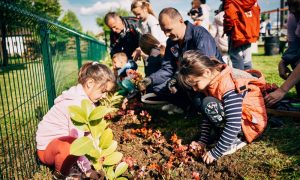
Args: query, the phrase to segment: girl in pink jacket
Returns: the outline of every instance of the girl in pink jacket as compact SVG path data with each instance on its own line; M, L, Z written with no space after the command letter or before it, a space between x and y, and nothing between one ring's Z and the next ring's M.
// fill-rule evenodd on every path
M55 99L55 104L42 119L38 126L38 129L36 134L37 148L37 153L40 160L43 163L50 166L55 166L55 170L54 176L62 177L68 175L71 167L76 161L81 170L88 176L92 173L91 166L87 158L83 156L81 157L70 155L70 147L73 141L77 138L84 136L84 132L76 128L72 122L67 108L71 105L76 105L80 106L83 99L89 99L93 107L101 99L105 97L108 92L112 91L115 83L115 77L112 71L106 66L97 62L88 62L81 67L78 76L78 85L71 87L69 90L65 91Z

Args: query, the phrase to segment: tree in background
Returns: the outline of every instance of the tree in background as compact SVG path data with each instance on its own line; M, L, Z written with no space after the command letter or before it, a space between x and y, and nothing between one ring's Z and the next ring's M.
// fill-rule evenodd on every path
M58 18L61 14L62 11L61 6L59 0L29 0L33 2L32 3L34 11L35 11L46 14L48 16L54 19L58 19Z
M79 21L76 15L73 11L69 10L64 14L64 15L62 19L60 21L69 26L79 31L82 31L82 26Z
M62 33L58 33L57 36L56 40L55 38L56 45L58 50L63 54L68 50L68 54L74 54L76 49L76 45L75 38L73 37L71 37L67 34ZM59 21L67 25L76 30L81 31L82 31L82 26L76 15L73 11L69 10L65 12L61 20Z
M104 20L104 16L100 16L96 18L96 22L102 29L104 33L104 39L107 46L109 44L107 43L109 40L110 28L105 24ZM131 12L126 10L127 9L117 8L115 12L119 15L124 17L132 15Z
M34 13L40 13L57 20L59 16L60 16L62 11L61 6L59 0L12 0L12 2L17 4L18 5L23 8L28 9Z

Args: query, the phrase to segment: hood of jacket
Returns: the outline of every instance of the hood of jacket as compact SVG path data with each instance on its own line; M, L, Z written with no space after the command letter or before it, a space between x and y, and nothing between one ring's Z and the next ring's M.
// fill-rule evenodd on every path
M62 92L62 94L55 99L54 103L56 104L62 101L67 100L72 100L70 101L74 100L79 101L77 100L89 99L88 95L85 92L82 85L80 84L77 85L72 87L68 90Z

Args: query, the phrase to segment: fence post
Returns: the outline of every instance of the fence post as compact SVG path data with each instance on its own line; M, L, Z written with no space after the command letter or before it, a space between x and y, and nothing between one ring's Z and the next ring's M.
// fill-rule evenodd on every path
M80 40L79 36L76 36L76 45L77 57L78 65L78 69L80 69L82 65L82 59L80 45Z
M43 59L44 68L46 84L48 101L49 110L54 104L54 100L56 96L55 87L54 76L52 60L50 57L49 37L50 32L51 31L47 29L47 25L45 23L41 23L40 25L40 29L41 47Z
M8 64L8 53L6 43L7 34L6 30L6 26L4 22L2 22L1 25L1 33L2 31L1 36L2 40L1 42L3 54L3 67L6 67ZM10 46L12 46L11 44Z

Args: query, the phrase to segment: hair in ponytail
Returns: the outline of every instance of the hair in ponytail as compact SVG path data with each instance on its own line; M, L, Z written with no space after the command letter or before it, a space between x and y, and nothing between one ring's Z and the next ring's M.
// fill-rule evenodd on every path
M144 34L140 37L139 44L140 47L143 52L148 55L150 54L152 49L154 48L158 48L160 49L160 53L163 58L165 51L165 46L160 44L160 43L154 36L149 33L145 33L147 34Z
M132 4L131 5L131 11L135 10L134 9L139 7L143 9L146 8L148 13L154 16L155 16L155 14L153 10L152 6L148 0L133 0Z

